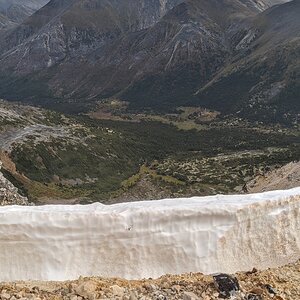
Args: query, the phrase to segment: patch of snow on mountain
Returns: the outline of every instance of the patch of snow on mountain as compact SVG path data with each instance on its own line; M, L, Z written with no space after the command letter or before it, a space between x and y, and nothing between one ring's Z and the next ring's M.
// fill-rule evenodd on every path
M24 207L14 206L0 208L0 281L36 279L43 280L63 280L95 275L113 277L135 278L156 277L168 273L199 272L209 273L222 272L231 272L276 266L288 263L300 258L300 187L285 191L275 191L258 194L245 195L199 197L192 198L128 203L106 206L98 203L93 205Z

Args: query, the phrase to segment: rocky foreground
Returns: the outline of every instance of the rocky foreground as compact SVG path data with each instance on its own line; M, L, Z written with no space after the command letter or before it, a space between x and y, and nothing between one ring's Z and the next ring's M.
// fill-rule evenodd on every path
M225 298L239 300L265 300L269 299L278 300L296 300L300 299L300 260L298 262L278 268L263 271L253 270L251 272L239 273L234 276L230 276L225 274L212 276L204 275L200 273L193 273L173 276L167 275L157 279L148 279L136 281L129 281L117 278L113 279L93 277L94 278L80 278L76 281L56 282L40 282L36 281L26 282L4 283L0 283L0 297L5 300L48 299L95 300L93 299L148 300L180 299L187 300L205 300Z

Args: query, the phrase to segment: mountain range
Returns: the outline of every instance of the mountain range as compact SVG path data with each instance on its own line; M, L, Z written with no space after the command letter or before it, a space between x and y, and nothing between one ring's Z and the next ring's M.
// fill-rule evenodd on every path
M300 86L300 38L300 1L269 0L263 1L251 0L64 0L52 0L26 19L10 17L9 22L19 22L14 28L0 32L0 98L23 100L54 107L61 103L70 110L77 105L82 107L103 99L116 98L129 103L128 111L154 110L160 112L171 111L181 106L199 106L218 111L223 115L233 115L255 121L295 123L300 112L299 98ZM35 7L44 5L47 1L21 1L31 3ZM7 17L0 17L0 23Z

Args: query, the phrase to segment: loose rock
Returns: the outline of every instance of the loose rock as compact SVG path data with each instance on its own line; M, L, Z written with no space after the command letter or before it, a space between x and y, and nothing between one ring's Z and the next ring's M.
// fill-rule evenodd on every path
M235 292L239 290L239 284L237 279L236 278L226 274L218 274L213 276L215 284L219 292L220 296L221 297L225 298L229 298Z
M200 300L200 298L198 296L191 292L184 292L183 296L183 300Z

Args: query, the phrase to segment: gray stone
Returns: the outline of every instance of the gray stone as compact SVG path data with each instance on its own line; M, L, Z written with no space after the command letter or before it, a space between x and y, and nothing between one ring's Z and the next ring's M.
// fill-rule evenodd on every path
M84 282L79 285L74 287L74 290L76 294L85 298L92 299L97 287L96 283L95 283L92 281L88 281Z
M200 299L197 295L192 292L184 292L183 295L183 300L200 300Z

